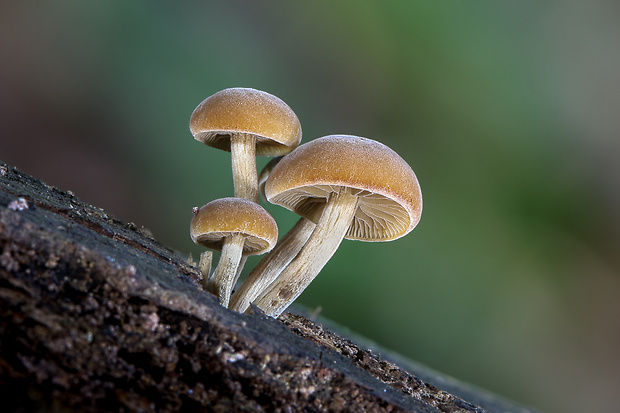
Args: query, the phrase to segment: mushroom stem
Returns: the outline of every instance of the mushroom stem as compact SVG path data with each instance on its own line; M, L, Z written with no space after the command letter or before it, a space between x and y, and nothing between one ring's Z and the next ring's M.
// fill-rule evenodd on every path
M260 308L269 316L278 317L303 291L317 275L333 255L344 237L354 217L358 203L358 197L345 188L341 188L339 192L335 192L331 194L314 230L300 252L280 274L276 279L253 303Z
M247 260L247 255L243 255L241 259L234 278L232 283L232 287L234 290L234 287L237 283L238 279L239 279Z
M305 244L315 228L315 224L311 221L305 218L301 218L277 244L275 248L263 257L256 267L253 269L237 291L232 296L229 308L239 312L244 312L249 306L251 302L259 296L276 278L298 253Z
M258 184L258 180L256 166L256 136L251 134L237 134L231 137L231 152L234 192L235 197L248 199L256 203L259 203Z
M212 276L207 283L207 290L220 298L221 306L228 307L229 300L238 268L242 258L242 253L245 240L241 234L231 234L224 242L218 264Z
M210 277L210 273L212 265L212 258L213 254L212 251L206 251L202 253L201 252L198 268L201 273L203 277L202 284L205 290Z

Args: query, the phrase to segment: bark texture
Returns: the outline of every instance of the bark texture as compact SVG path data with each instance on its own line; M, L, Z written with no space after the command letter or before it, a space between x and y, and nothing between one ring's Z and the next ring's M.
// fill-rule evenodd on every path
M243 411L451 412L529 411L522 407L448 379L422 367L391 362L300 315L285 314L277 321L259 313L241 314L222 308L214 296L202 290L199 271L134 225L119 222L100 209L83 203L72 194L63 192L0 162L0 392L4 412L31 411ZM427 383L434 381L450 388L451 393ZM416 368L427 378L417 378Z

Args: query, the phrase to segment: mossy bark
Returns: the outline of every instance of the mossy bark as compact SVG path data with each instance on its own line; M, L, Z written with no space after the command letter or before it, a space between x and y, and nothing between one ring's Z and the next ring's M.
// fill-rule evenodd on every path
M483 392L471 394L481 404L477 405L426 383L415 375L301 316L285 314L277 321L261 314L240 314L221 307L216 297L202 290L200 272L178 255L151 238L147 232L114 219L105 212L0 162L0 393L4 411L346 411L481 412L483 404L488 411L522 411L526 410Z

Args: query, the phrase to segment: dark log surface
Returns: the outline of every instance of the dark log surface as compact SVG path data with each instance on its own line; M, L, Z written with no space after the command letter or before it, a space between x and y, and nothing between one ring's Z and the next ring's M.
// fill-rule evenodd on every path
M276 321L259 313L245 316L220 307L215 297L201 290L199 272L184 259L149 236L148 232L110 217L105 212L0 162L0 391L3 412L46 411L300 411L525 412L530 410L436 373L414 363L395 358L389 361L351 339L299 315L285 314Z

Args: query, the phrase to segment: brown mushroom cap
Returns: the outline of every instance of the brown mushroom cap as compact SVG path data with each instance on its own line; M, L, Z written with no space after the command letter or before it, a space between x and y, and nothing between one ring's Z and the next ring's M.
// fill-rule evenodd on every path
M329 195L338 187L351 188L353 193L359 196L358 210L344 238L367 241L387 241L403 237L416 226L420 218L422 209L422 195L416 176L410 166L395 152L385 145L373 140L349 135L331 135L308 142L287 155L273 168L265 185L265 194L269 202L280 205L304 217L316 222Z
M197 106L190 118L190 130L195 139L215 148L230 151L230 136L239 133L255 135L257 140L256 149L256 154L260 156L276 156L286 154L299 145L302 135L300 122L291 108L279 98L263 91L247 88L229 88L216 93L206 99Z
M239 233L245 237L243 255L257 255L267 252L273 248L277 242L278 232L276 222L263 207L249 200L233 197L218 199L210 202L199 209L192 219L190 226L190 236L195 243L216 250L221 250L226 238L234 233Z

